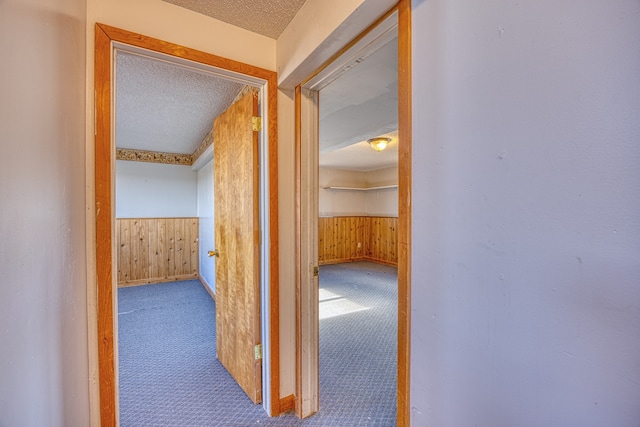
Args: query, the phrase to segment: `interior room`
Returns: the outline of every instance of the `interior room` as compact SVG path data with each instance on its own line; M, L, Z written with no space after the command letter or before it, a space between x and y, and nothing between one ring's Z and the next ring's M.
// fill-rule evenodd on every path
M330 82L319 90L318 187L318 204L319 328L320 411L312 417L324 418L326 411L346 406L353 407L352 425L393 425L396 419L397 369L397 326L398 290L397 272L398 170L398 117L397 30L391 29L372 47L341 65L339 71L333 73ZM332 343L337 340L343 344L339 347Z
M255 90L236 81L216 75L213 70L196 69L169 61L124 51L116 51L116 217L118 308L118 347L120 424L133 426L184 423L186 418L206 423L213 419L220 421L235 415L232 404L244 405L245 416L266 416L259 406L253 404L221 363L217 362L215 297L216 293L215 257L209 251L215 251L213 129L214 120L222 116L235 101L254 95Z

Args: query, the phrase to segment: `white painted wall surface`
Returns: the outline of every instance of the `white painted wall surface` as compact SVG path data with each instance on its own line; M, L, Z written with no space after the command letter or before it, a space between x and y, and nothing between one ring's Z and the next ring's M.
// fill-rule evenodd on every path
M116 218L150 218L193 217L198 216L198 181L197 172L193 171L190 166L161 164L118 160L116 164Z
M393 188L389 188L366 192L366 213L370 216L383 216L398 217L398 187ZM393 167L374 171L366 172L365 177L367 187L372 187L394 185L398 185L398 167Z
M327 168L320 168L318 180L319 186L319 216L344 216L351 215L355 216L366 215L366 193L361 191L350 191L329 189L325 187L345 187L364 188L366 185L366 178L365 173L361 172L343 170Z
M320 209L319 216L323 217L340 216L366 216L366 193L361 191L350 191L327 189L319 189L319 207Z
M367 216L376 216L397 217L398 213L398 192L397 188L386 188L388 189L383 189L365 192L365 211Z
M461 427L637 426L640 419L640 76L640 3L635 0L594 0L586 2L531 1L415 0L413 15L413 199L411 425Z
M292 92L278 90L278 212L279 264L280 285L279 289L280 309L280 383L281 397L288 396L295 393L296 381L295 374L296 370L295 335L296 302L295 285L295 261L296 254L295 247L295 167L294 120L295 116Z
M5 0L0 3L0 46L3 56L0 68L0 273L0 426L19 426L83 427L89 425L89 372L87 356L87 292L85 257L85 76L86 8L84 0L65 0L56 2L45 0Z
M371 187L375 186L379 186L396 185L398 184L398 166L371 171L365 173L365 179L367 186Z
M88 34L93 47L94 24L98 22L171 42L271 70L275 69L275 40L166 2L154 0L138 0L134 2L123 0L87 0ZM93 58L93 48L90 48L90 57Z
M215 250L214 217L214 190L213 159L207 163L207 164L197 171L197 215L199 218L199 257L200 275L210 289L215 292L215 257L208 257L208 250Z
M398 210L398 189L394 188L367 191L330 189L325 187L339 187L368 188L377 186L398 185L397 167L376 171L366 172L352 171L329 168L319 168L319 213L320 217L341 216L397 216Z

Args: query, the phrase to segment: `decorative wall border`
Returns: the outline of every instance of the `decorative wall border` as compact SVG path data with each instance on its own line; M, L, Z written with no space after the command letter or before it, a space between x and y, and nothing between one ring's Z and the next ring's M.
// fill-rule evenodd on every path
M249 85L245 85L239 92L234 99L230 105L232 105L243 97L247 94L249 93L253 93L257 96L258 92L259 94L259 89L255 87Z
M140 150L136 150L121 148L116 148L116 159L121 160L143 162L180 165L192 166L194 160L194 156L190 154L169 153Z
M209 131L209 132L203 139L203 140L200 144L194 151L191 156L192 156L192 161L195 162L203 153L208 147L212 145L213 141L213 129Z

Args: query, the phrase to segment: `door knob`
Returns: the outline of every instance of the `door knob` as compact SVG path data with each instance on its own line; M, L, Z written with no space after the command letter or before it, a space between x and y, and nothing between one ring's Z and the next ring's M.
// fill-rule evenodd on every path
M215 250L209 251L208 252L208 256L211 257L215 257L213 256L218 257L219 255L219 251Z

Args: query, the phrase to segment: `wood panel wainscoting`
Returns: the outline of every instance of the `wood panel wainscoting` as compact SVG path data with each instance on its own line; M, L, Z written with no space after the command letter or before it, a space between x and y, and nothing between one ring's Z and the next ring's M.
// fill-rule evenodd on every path
M116 218L117 262L117 281L119 287L191 279L198 278L199 264L198 239L199 220L196 216L188 218Z
M336 217L319 217L318 222L318 257L320 265L366 260L396 266L398 265L397 241L398 237L397 231L398 221L397 217L347 216L340 216Z

